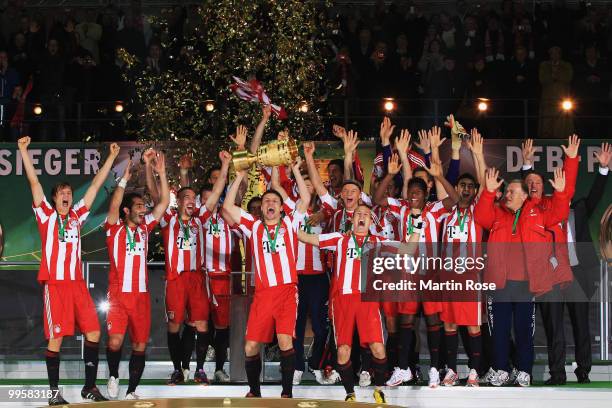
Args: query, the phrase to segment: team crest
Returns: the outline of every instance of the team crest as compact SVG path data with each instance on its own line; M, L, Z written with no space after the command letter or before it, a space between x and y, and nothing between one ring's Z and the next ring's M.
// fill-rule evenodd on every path
M286 231L285 228L280 228L279 231L279 235L284 235Z
M193 234L197 234L197 227L195 226L191 226L190 229L191 233Z
M61 326L59 324L55 324L53 328L54 333L55 333L59 334L61 331Z
M69 222L70 228L77 228L78 224L78 221L74 219L71 219L70 224Z
M146 235L144 231L140 231L140 236L141 240L144 240L146 237Z

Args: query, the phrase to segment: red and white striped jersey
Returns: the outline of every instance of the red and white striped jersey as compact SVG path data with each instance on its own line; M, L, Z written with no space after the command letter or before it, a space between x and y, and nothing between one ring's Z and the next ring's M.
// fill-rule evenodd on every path
M256 219L249 213L241 209L241 218L239 227L247 239L253 255L256 290L272 287L284 284L297 284L296 258L297 248L297 230L299 221L304 218L304 214L296 212L291 216L284 216L278 224L269 226L264 224L262 220Z
M323 264L319 247L298 241L297 264L297 271L298 275L312 275L325 273L324 272ZM307 219L315 213L309 209L306 214L306 217L298 222L298 227L307 233L320 235L323 231L325 226L324 222L317 225L309 226L306 225ZM285 201L285 205L293 210L295 210L297 203L289 197Z
M299 198L299 193L296 181L290 176L291 171L288 167L284 166L279 166L279 180L281 185L285 190L287 194L293 201L297 201ZM263 176L266 184L266 188L270 189L271 178L272 174L272 167L265 166L260 168L261 173Z
M447 212L441 201L431 202L427 202L419 217L415 218L411 217L411 210L408 202L404 200L399 200L391 197L387 199L389 209L399 222L399 237L401 241L408 241L412 223L418 223L423 222L423 227L419 241L419 248L418 253L425 256L432 257L438 256L438 252L439 232L441 219Z
M390 211L388 206L384 206L376 205L372 210L373 216L373 221L376 227L377 234L387 239L392 240L398 241L399 239L398 221L395 217Z
M327 232L336 232L345 233L352 230L352 219L354 211L347 210L341 206L339 201L333 197L329 193L320 197L323 207L331 216L330 221L327 227ZM374 235L377 231L373 222L370 227L370 232ZM365 195L369 199L369 198L366 194L362 192L362 202Z
M232 229L219 214L218 210L209 217L207 221L203 222L204 238L205 243L204 250L204 266L209 274L229 274L231 271L231 255L233 250L234 240Z
M482 228L474 221L474 209L477 201L474 201L467 209L461 209L456 205L442 217L442 243L443 241L442 249L443 255L449 257L470 257L474 258L479 255L480 250L477 245L466 245L470 243L478 244L482 242L483 232Z
M381 237L371 234L367 236L367 243L365 236L357 236L351 233L343 234L335 232L319 235L319 245L320 249L329 250L335 252L334 282L332 283L333 291L336 293L346 294L361 293L361 252L365 250L367 245L388 240Z
M44 196L39 207L33 206L42 245L40 266L37 279L41 282L48 281L53 282L67 280L83 280L81 257L81 238L80 229L89 215L89 209L85 206L84 199L80 200L70 208L67 216L63 217L52 207Z
M193 217L188 221L183 223L176 211L168 209L160 222L164 244L166 271L166 280L173 280L177 278L179 274L185 271L200 271L203 266L204 240L203 229L202 225L207 222L211 214L205 206L201 206L197 217Z
M374 164L372 170L372 175L376 178L380 178L385 175L384 166L384 159L382 151L376 155L374 160ZM418 167L425 167L426 163L424 157L418 153L412 150L408 150L408 159L412 170Z
M147 265L148 243L149 235L158 223L158 222L151 213L145 215L144 222L134 228L127 227L123 220L119 219L116 223L112 225L105 221L104 228L106 231L106 240L110 261L109 284L120 284L123 292L148 292L148 276ZM128 229L130 236L128 237Z

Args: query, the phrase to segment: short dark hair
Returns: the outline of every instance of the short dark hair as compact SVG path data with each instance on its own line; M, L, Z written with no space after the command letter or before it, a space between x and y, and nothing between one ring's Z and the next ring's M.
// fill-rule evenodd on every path
M432 181L432 177L431 176L427 170L426 168L422 167L417 167L413 170L412 174L414 175L418 172L421 171L426 173L428 178L428 181Z
M63 181L56 183L52 188L50 194L51 198L55 197L58 191L59 191L65 188L70 188L71 191L73 191L72 187L69 183L65 181ZM52 199L51 205L53 206L55 205Z
M544 182L545 179L543 175L540 173L532 169L524 173L523 179L521 180L525 181L529 175L535 174L536 175Z
M329 166L334 165L338 166L343 173L344 173L344 161L341 159L333 159L328 162L327 166L329 169Z
M213 185L209 183L204 183L206 184L202 185L199 191L200 198L201 196L202 198L203 193L207 191L212 191L213 189Z
M460 180L464 179L468 179L472 181L475 185L476 186L478 186L478 182L474 176L470 173L462 173L457 179L455 186L458 186Z
M134 193L129 193L125 195L124 195L120 208L120 218L123 219L125 218L125 214L123 210L125 208L131 209L134 203L134 200L138 198L143 200L143 196L141 194L133 192Z
M251 212L250 210L252 205L257 202L259 201L260 203L262 200L263 199L259 196L253 196L248 202L246 208L247 206L247 211Z
M428 190L426 182L420 178L416 177L412 177L408 182L408 186L407 184L408 189L409 189L414 186L415 186L421 189L426 195Z
M195 195L196 193L196 192L193 188L189 186L186 186L179 189L176 194L177 199L186 191L192 191Z
M348 180L344 180L341 186L342 187L346 186L347 185L353 185L357 186L360 190L360 191L364 189L363 188L361 184L357 180L349 179Z
M207 170L206 175L206 182L211 176L213 171L220 171L221 169L222 168L218 165L215 165L213 166Z
M262 201L264 197L269 194L273 194L277 196L280 199L281 203L281 205L284 201L284 200L281 194L277 191L273 189L269 189L262 194L261 199Z

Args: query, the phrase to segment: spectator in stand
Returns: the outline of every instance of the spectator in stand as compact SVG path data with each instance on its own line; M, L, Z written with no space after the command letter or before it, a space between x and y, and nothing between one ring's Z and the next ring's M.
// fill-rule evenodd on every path
M162 58L162 48L160 43L156 41L152 41L149 45L149 49L148 56L146 59L146 69L156 74L160 74L164 71L166 67L166 63Z
M412 44L416 44L419 45L424 44L426 31L429 25L422 8L417 4L410 6L405 18L405 27L406 33ZM413 47L413 60L416 61L421 57L423 50L420 46L416 47Z
M84 21L81 21L75 28L79 36L80 47L88 51L97 65L100 62L99 45L102 35L102 26L95 21L95 14L89 10L84 17Z
M370 63L367 70L362 78L368 81L368 87L367 96L370 98L376 98L376 99L389 96L395 86L391 80L392 73L388 59L387 43L380 41L376 43L375 48L370 57Z
M14 35L12 44L9 49L10 63L18 73L22 84L26 82L33 72L34 68L30 59L27 53L26 42L26 38L24 34L19 32Z
M13 33L17 32L19 28L20 18L23 11L23 5L17 0L9 0L7 6L3 11L1 15L0 22L0 33L2 34L0 37L0 45L4 45L3 41L10 39Z
M463 61L471 62L476 54L484 52L484 39L479 31L477 18L472 15L468 15L464 21L464 30L465 34L462 46Z
M34 61L37 65L45 55L46 51L45 42L45 36L41 24L40 19L36 18L32 18L29 23L29 30L26 36L27 48L27 52L30 57Z
M444 45L445 50L452 52L457 50L461 45L463 41L463 34L455 25L449 14L443 11L440 15L440 29L441 27L440 37Z
M526 16L515 22L512 29L512 33L515 50L520 46L526 48L528 51L528 56L532 61L535 57L535 42L531 22L529 18Z
M538 76L534 65L528 58L528 50L522 45L518 45L514 52L514 56L508 63L502 84L505 89L504 93L510 100L504 102L504 113L510 117L504 127L504 137L515 138L525 138L523 121L519 119L524 115L525 109L524 103L526 99L528 109L534 105L531 100L537 96Z
M428 41L428 46L421 57L418 64L418 68L422 75L422 86L426 89L430 87L432 78L435 73L441 71L443 67L444 56L441 50L441 44L438 38Z
M118 18L117 13L113 6L109 5L98 15L97 22L102 27L102 35L99 42L100 63L104 63L103 58L104 55L108 56L114 53L117 48L119 48L119 42L117 29L118 25Z
M487 28L485 32L485 48L486 60L487 62L500 61L504 61L505 57L504 53L505 47L504 43L505 39L497 15L491 14L487 20Z
M424 88L424 101L422 101L422 108L421 112L424 117L422 128L428 128L436 124L433 117L436 113L440 118L445 114L455 113L464 94L465 90L465 75L462 68L458 67L455 58L453 54L443 57L442 64L442 68L432 73L429 81ZM437 113L431 99L438 99Z
M42 124L40 135L40 139L44 141L52 140L59 141L66 141L66 136L63 124L65 115L64 98L64 81L65 63L59 49L59 45L57 39L50 39L48 43L46 54L41 59L37 69L35 81L36 91L40 101L44 108L44 118L50 122Z
M573 92L578 101L576 115L576 126L579 133L582 137L602 137L604 129L602 120L599 116L610 112L610 99L609 95L610 87L610 68L600 60L599 52L594 44L586 47L585 52L584 61L577 65L573 84Z
M497 120L490 120L480 112L477 108L480 98L492 100L498 95L494 73L497 71L492 67L495 63L486 63L484 55L478 54L475 58L472 69L468 71L468 77L465 96L460 110L457 114L465 122L465 126L474 127L477 125L480 130L487 134L496 135L497 133L493 132ZM496 105L491 102L489 110L496 109Z
M124 48L129 52L142 59L146 58L147 50L142 19L137 14L137 7L128 17L120 11L119 16L117 32L118 40L117 48Z
M9 60L7 52L3 50L0 50L0 138L6 135L14 109L14 101L13 96L15 87L19 86L19 75L16 70L9 66Z
M49 37L57 39L58 42L63 55L68 63L75 55L79 40L77 37L79 35L75 32L76 20L70 16L62 23L58 21L50 31Z
M542 88L541 95L539 117L539 125L538 129L540 138L563 138L572 133L574 128L571 113L566 113L560 109L560 105L563 98L569 97L570 93L570 86L573 76L573 69L570 63L562 60L562 53L560 45L552 44L549 49L549 60L542 62L539 68L539 80Z
M358 92L360 95L364 95L367 88L367 80L364 76L368 69L370 62L370 58L374 50L371 37L371 31L367 28L362 28L359 32L359 42L351 51L351 61L360 78L364 78L363 82L359 80L358 87Z

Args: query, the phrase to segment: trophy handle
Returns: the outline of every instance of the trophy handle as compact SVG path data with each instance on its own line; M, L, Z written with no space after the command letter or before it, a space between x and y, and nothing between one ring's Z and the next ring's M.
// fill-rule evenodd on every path
M253 164L257 161L257 156L251 153L247 150L240 151L236 151L232 152L232 165L234 170L238 171L249 170Z

